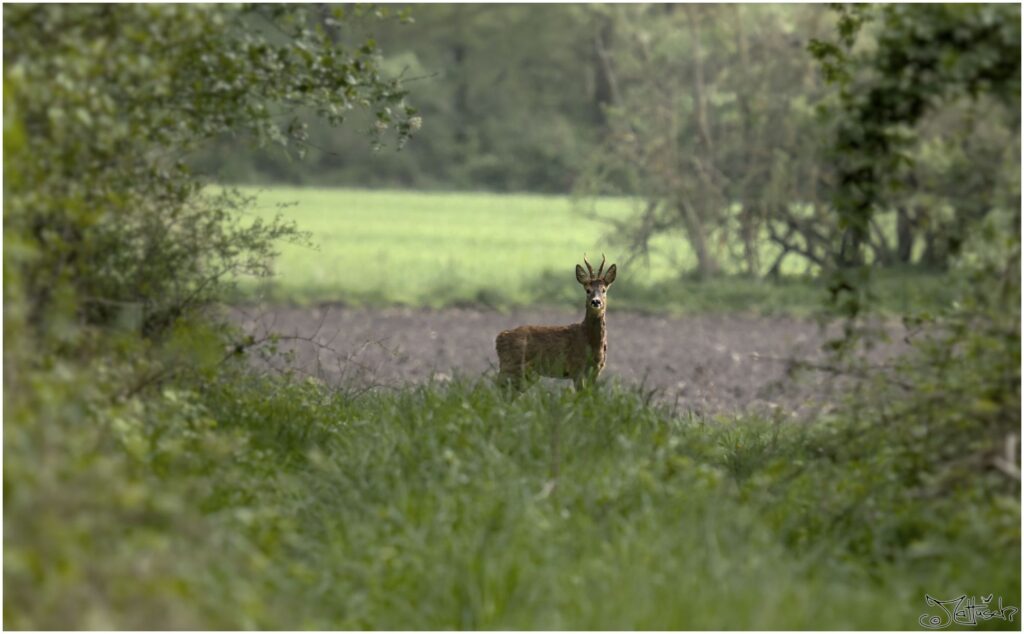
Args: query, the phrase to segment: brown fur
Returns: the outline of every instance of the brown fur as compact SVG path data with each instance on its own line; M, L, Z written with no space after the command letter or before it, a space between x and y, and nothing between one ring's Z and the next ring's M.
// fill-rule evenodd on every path
M581 267L577 266L577 280L587 291L587 310L582 322L564 326L523 326L501 332L496 339L500 377L518 387L528 374L558 378L572 378L578 387L587 379L596 380L606 364L607 346L607 333L605 316L607 305L606 290L616 278L615 264L602 277L600 272L595 276L588 262L589 277ZM600 297L601 304L598 308L591 305L591 297Z

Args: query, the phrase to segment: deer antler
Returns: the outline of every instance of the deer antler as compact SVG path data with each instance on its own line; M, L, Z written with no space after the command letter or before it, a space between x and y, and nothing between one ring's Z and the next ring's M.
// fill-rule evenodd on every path
M605 263L605 256L602 252L602 260L596 277L601 278L603 270Z
M595 279L594 272L591 265L587 259L586 255L584 253L584 262L588 270L591 279Z

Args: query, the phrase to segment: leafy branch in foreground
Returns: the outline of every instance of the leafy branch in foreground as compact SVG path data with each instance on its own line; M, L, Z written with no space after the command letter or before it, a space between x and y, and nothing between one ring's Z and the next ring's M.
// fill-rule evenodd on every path
M204 622L181 602L204 592L196 580L220 563L260 557L251 539L225 528L253 497L241 482L271 471L261 451L251 449L245 432L223 431L198 398L203 389L234 379L225 357L225 333L203 310L225 297L238 275L267 275L277 242L306 237L280 218L264 222L244 213L251 201L238 193L213 189L185 165L189 154L217 136L233 135L300 155L309 117L341 125L350 110L369 109L375 120L373 142L405 141L419 124L399 82L384 76L372 41L352 48L340 46L338 15L319 7L260 5L7 5L3 7L4 65L4 581L21 590L4 597L4 622L30 628L48 623L81 628L197 627Z
M915 181L910 149L921 138L924 117L961 102L989 100L997 116L1005 117L1016 140L997 150L996 176L974 180L972 192L957 201L955 243L951 243L949 283L955 300L936 311L903 314L906 335L912 348L890 372L874 372L860 383L849 404L847 430L885 439L885 446L873 446L898 461L906 477L906 486L920 496L940 495L947 488L983 485L1020 498L1019 460L1007 463L1007 449L1020 442L1020 120L1020 7L1007 5L889 5L840 10L839 31L841 45L818 41L810 48L839 92L833 155L837 172L835 207L844 233L840 260L831 277L832 306L845 318L843 336L831 342L836 367L856 375L856 356L845 353L875 343L881 330L866 317L866 305L871 299L871 268L865 265L864 251L874 219L886 207L926 192L928 183ZM855 48L859 31L870 21L875 45ZM999 515L1001 520L1019 513L1019 506ZM958 152L941 157L955 164Z
M305 119L314 115L338 126L352 109L367 108L375 114L374 138L378 143L389 129L402 144L418 124L399 82L382 76L373 42L349 49L335 43L337 18L307 7L190 5L100 5L48 6L19 5L4 8L4 37L9 43L4 56L5 112L5 240L20 243L24 250L7 261L17 269L32 322L46 329L57 306L67 305L80 323L110 326L128 304L136 305L144 334L163 334L176 318L216 298L225 283L238 274L264 275L276 241L303 238L292 225L279 219L264 224L238 216L250 201L229 193L211 194L183 162L189 153L221 134L241 134L260 144L277 144L299 155L307 136Z

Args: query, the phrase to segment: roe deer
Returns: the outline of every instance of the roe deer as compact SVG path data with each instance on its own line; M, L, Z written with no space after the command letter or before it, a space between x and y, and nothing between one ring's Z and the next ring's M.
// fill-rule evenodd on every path
M496 339L496 348L499 361L499 378L518 388L528 372L542 376L558 378L572 378L577 388L581 387L585 379L596 379L605 366L607 347L605 314L607 305L607 289L616 279L616 264L611 265L602 275L606 258L602 254L602 262L596 275L584 255L587 272L576 264L576 278L586 291L586 311L583 322L564 326L524 326L501 332Z

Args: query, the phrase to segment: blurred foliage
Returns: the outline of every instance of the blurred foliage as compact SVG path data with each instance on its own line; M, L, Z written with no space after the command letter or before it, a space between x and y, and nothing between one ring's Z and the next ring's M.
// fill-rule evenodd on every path
M607 109L609 130L600 151L593 154L586 179L578 183L578 193L590 196L616 190L640 196L646 201L640 213L621 223L616 234L636 253L648 253L653 239L668 232L687 241L697 256L696 274L702 278L717 275L735 261L747 275L778 274L785 257L798 253L817 267L826 263L828 226L820 223L827 214L825 166L816 141L823 133L814 110L824 93L811 59L800 49L804 39L826 32L830 25L821 7L784 5L730 6L636 5L608 9L615 36L605 43L606 70L617 90ZM762 261L761 244L777 241L785 249L773 259Z
M10 626L172 627L353 629L452 628L857 628L914 627L927 593L992 592L1019 606L1019 501L999 477L943 482L888 449L903 428L880 424L863 434L840 418L810 426L758 419L700 420L650 406L648 394L616 387L579 393L538 387L511 402L486 382L437 385L356 396L304 381L284 383L227 374L197 393L166 392L139 408L91 425L40 425L23 433L55 432L48 444L54 463L20 464L5 499L27 513L8 537L39 550L8 548L4 621ZM28 482L35 489L31 507L23 501Z
M268 222L238 215L249 201L234 193L207 195L181 158L219 133L247 133L259 142L301 148L309 133L295 111L302 104L331 124L339 124L349 108L370 107L383 129L395 122L400 140L409 135L409 108L402 106L403 93L394 81L381 79L371 42L352 52L334 46L328 28L332 17L306 15L313 8L189 6L21 6L5 8L4 35L11 44L4 55L5 121L9 121L8 170L5 174L5 237L23 248L10 260L24 289L30 321L42 330L73 312L81 323L110 325L129 312L147 336L162 333L178 318L218 296L222 284L238 274L264 275L276 241L301 237L292 225L275 218Z
M1007 496L977 519L950 512L949 526L1016 526L1020 520L1021 365L1020 216L1020 6L983 5L888 5L840 10L839 45L817 42L811 49L839 90L833 153L838 176L834 202L844 237L837 269L829 281L833 307L845 318L843 336L832 343L836 368L860 379L845 413L842 444L891 461L899 471L899 484L920 499ZM880 335L863 313L877 298L863 254L879 210L899 204L906 223L911 223L910 206L927 230L926 255L951 268L949 280L954 300L938 311L909 310L904 315L905 337L914 347L889 366L877 367L848 352L876 344ZM924 518L911 532L919 542L914 547L927 555L942 546L925 534ZM871 33L872 43L858 49L858 35ZM1019 531L1005 533L1019 551ZM958 130L957 119L968 123Z
M786 258L800 258L820 272L865 262L877 267L918 265L944 270L976 223L994 209L1012 209L1019 197L1020 146L1019 95L1020 20L1018 6L853 7L841 9L837 20L822 6L697 7L636 5L611 9L616 36L607 47L608 69L618 87L617 100L607 108L610 129L602 151L592 154L590 177L576 183L580 194L625 193L642 197L647 203L633 218L620 222L614 236L635 255L653 251L652 240L668 235L687 241L698 258L693 273L708 278L736 266L750 276L777 276ZM781 249L774 259L764 261L762 244L768 242ZM848 211L857 196L871 213ZM838 91L819 77L819 64L827 80L839 83ZM830 43L829 33L836 29L842 44ZM849 223L859 213L858 229Z
M382 78L372 41L350 50L335 45L331 31L343 14L312 7L197 5L13 5L4 7L4 422L5 622L12 627L192 627L205 622L175 604L203 591L188 579L204 569L204 557L232 559L231 533L198 529L205 499L232 488L232 468L251 475L255 454L243 453L245 439L221 433L195 400L195 388L215 378L232 356L224 328L204 319L210 303L224 299L237 275L265 275L277 242L304 238L290 223L243 215L249 200L235 192L207 193L182 159L215 136L229 132L300 151L307 138L306 113L338 125L350 109L365 108L374 113L378 141L389 131L402 143L418 124L398 82ZM211 467L225 460L234 464L209 480Z
M930 5L918 7L894 5L862 5L852 8L838 7L840 44L815 39L808 47L839 94L832 113L836 126L830 154L837 174L833 197L843 239L836 260L842 266L833 279L833 303L853 317L865 300L866 288L843 270L864 264L864 248L871 239L877 213L900 206L899 241L911 240L915 229L927 229L925 262L945 267L991 211L1020 212L1020 6L1010 5ZM912 246L900 246L900 252L911 252ZM928 129L929 118L940 122Z
M600 8L580 5L521 6L509 5L436 5L411 6L410 23L351 20L342 25L341 33L352 38L372 37L384 55L382 68L415 90L416 104L426 126L414 142L400 152L374 151L358 140L361 125L332 130L316 126L307 160L299 164L277 151L251 152L229 137L194 158L193 165L226 182L252 184L271 182L323 186L394 187L414 189L567 192L598 131L593 124L602 118L594 73L593 30L600 27Z
M862 5L849 9L840 8L842 46L818 39L810 44L811 53L822 62L828 78L839 87L840 113L834 156L839 160L837 208L845 226L849 226L855 241L865 241L873 208L883 202L886 189L903 175L901 168L909 160L905 149L915 138L913 127L934 109L963 95L975 98L989 94L1008 107L1007 117L1019 127L1020 93L1020 7L1011 5L931 5L924 7L889 5L874 7ZM877 20L878 28L871 31L874 41L867 51L855 50L858 32Z
M840 264L829 282L833 308L846 318L843 338L832 343L839 354L871 341L873 332L858 318L874 299L869 267L863 266L863 252L879 210L898 205L907 232L912 222L927 229L925 258L954 270L949 282L956 287L956 300L936 313L909 311L903 319L918 337L917 354L905 358L898 371L910 408L895 415L898 420L919 425L928 436L959 453L962 460L933 450L927 459L943 464L1000 465L1019 488L1020 366L1020 6L1006 5L929 5L921 7L886 5L839 9L839 44L816 41L811 50L838 91L833 157L838 174L834 203L843 235ZM927 444L907 436L897 447L909 453L926 450ZM870 42L859 48L859 35L870 35ZM893 379L887 371L876 374Z

